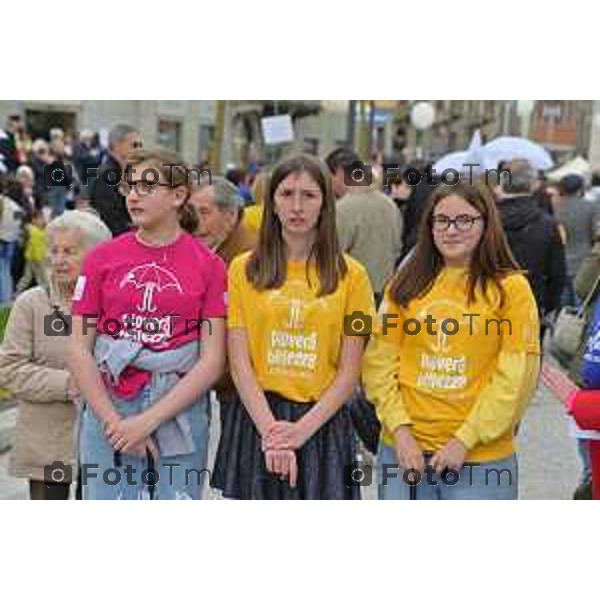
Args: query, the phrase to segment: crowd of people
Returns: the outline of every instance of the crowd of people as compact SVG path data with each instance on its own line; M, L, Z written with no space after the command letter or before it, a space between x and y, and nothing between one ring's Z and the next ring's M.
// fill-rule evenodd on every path
M72 482L83 499L200 499L205 481L229 499L356 499L365 473L355 463L359 445L378 455L380 498L517 499L518 491L516 433L537 384L545 335L562 306L578 306L577 270L597 249L598 203L584 196L591 182L572 174L551 185L520 157L501 166L511 175L432 185L424 177L417 186L399 175L356 186L347 170L360 160L354 151L339 147L321 160L304 154L287 157L271 169L256 165L195 181L183 159L167 150L146 148L136 128L120 124L111 130L105 150L92 132L82 132L75 142L58 129L28 145L19 120L11 118L1 138L0 303L13 303L0 353L0 383L18 398L20 409L10 472L29 480L31 498L67 499ZM211 391L218 399L220 440L214 465L207 465ZM585 498L591 478L585 440L580 442L584 470L576 496ZM65 165L63 185L56 185L48 166ZM510 474L489 485L489 471ZM410 474L390 476L392 464ZM156 172L156 181L140 177L143 172ZM102 475L112 470L119 475L117 482ZM419 172L426 165L403 165ZM135 166L134 176L119 177Z

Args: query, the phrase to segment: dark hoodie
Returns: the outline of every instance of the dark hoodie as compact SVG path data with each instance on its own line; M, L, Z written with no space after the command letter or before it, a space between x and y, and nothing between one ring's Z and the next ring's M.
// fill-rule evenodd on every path
M541 314L543 315L559 308L561 295L564 286L566 269L564 246L556 220L550 215L542 210L534 199L528 196L502 198L497 204L508 241L514 256L521 267L526 271Z

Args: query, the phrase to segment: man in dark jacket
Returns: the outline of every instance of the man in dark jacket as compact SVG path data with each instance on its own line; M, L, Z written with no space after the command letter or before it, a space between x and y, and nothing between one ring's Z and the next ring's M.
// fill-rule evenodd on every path
M93 185L92 200L92 206L97 212L115 237L129 230L131 225L130 217L125 204L125 199L118 191L117 186L120 180L120 175L127 165L127 161L132 151L141 146L141 140L139 132L134 128L128 125L118 125L110 131L108 152L100 167L94 182L92 177L93 173L88 171L88 178L84 178L83 185Z
M17 115L13 115L8 118L5 130L0 129L0 158L6 170L10 173L14 173L19 165L19 158L17 149L16 136L18 131L21 126L21 118Z
M514 160L505 167L510 171L510 176L506 175L502 184L502 193L497 202L501 218L513 255L519 264L527 273L542 318L560 308L560 302L566 274L565 250L556 220L542 209L532 196L532 187L535 175L529 164L522 160Z
M73 150L72 163L76 170L79 181L83 183L86 176L91 170L98 167L101 161L101 148L95 144L95 134L90 130L83 130L80 134L78 142L74 146Z

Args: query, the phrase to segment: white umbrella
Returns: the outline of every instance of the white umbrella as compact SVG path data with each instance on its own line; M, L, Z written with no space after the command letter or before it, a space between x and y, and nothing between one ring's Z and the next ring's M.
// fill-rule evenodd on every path
M586 160L579 156L571 160L552 172L548 173L548 179L552 181L558 181L568 175L578 175L588 182L591 180L592 171L591 166Z
M454 169L461 174L468 174L472 173L476 175L482 173L484 169L491 168L494 166L486 158L483 152L480 131L476 130L472 137L468 148L463 151L456 151L448 154L440 158L433 166L438 178L445 169Z
M546 149L539 145L525 138L507 136L498 138L483 146L482 151L487 162L496 165L501 162L522 159L526 160L535 170L548 170L554 166L554 162Z
M460 173L466 171L464 166L468 155L468 151L455 151L442 157L432 166L435 171L435 175L439 177L444 170L453 169ZM468 171L468 166L466 170Z

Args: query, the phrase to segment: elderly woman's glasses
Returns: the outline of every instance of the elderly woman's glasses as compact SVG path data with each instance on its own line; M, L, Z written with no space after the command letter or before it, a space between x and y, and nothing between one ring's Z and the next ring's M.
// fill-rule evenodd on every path
M141 197L148 196L155 194L160 186L163 187L177 187L170 184L157 182L156 183L146 182L141 180L133 182L122 181L117 188L120 194L126 197L135 189L137 195Z
M450 226L454 225L457 230L463 232L471 230L477 221L483 218L481 215L475 216L466 214L456 215L455 219L445 215L434 215L432 218L432 227L434 231L445 231L449 230Z

